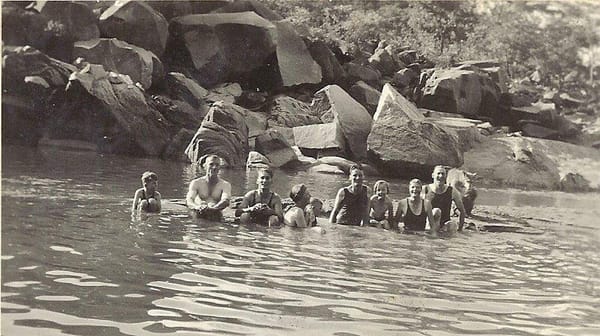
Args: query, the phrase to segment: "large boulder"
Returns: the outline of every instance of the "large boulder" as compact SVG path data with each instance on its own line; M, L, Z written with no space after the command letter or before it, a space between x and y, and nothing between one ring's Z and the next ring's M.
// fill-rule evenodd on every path
M488 74L493 81L497 84L502 93L508 92L507 82L508 84L508 76L506 71L503 65L497 61L491 60L483 61L467 61L461 62L455 65L459 69L471 70L476 68Z
M375 113L381 93L376 89L366 83L362 81L357 81L349 90L349 94L357 101L365 107L371 116Z
M140 1L123 0L119 0L101 14L100 19L100 28L103 36L116 38L120 40L125 41L152 52L160 58L165 50L169 31L169 24L162 14L151 7L148 3Z
M177 128L185 128L194 131L199 127L208 110L208 105L192 106L186 101L182 100L172 99L163 95L155 95L146 98L149 105L158 111L171 123Z
M149 89L153 82L160 81L164 74L162 62L151 52L131 44L119 40L114 38L102 38L76 42L74 46L73 57L82 57L86 61L91 63L103 65L105 69L127 75L135 82L139 82L144 89Z
M240 13L221 13L188 15L174 18L170 23L170 37L167 55L172 69L186 73L188 68L195 69L191 75L201 84L209 87L246 74L261 67L276 52L276 40L277 30L274 24L253 12L242 12Z
M205 117L200 127L189 144L185 151L188 158L192 163L197 163L205 154L215 154L221 157L230 167L243 167L246 162L247 155L249 151L248 140L248 127L244 119L244 115L239 111L240 107L232 104L222 103L215 103L211 108Z
M272 167L280 167L298 160L296 154L284 137L276 130L271 129L256 137L255 146L256 151L267 157Z
M166 85L169 96L174 99L186 101L186 102L195 107L199 107L203 105L209 92L195 81L180 73L174 72L169 72L166 77Z
M313 112L308 104L294 98L284 95L279 95L273 98L268 110L269 110L269 115L268 119L269 127L277 126L284 127L294 127L322 123L320 116L311 114Z
M378 47L374 52L372 56L368 60L369 64L380 72L384 76L388 76L393 75L396 70L398 66L390 53L388 49Z
M175 17L193 14L206 14L226 5L230 4L233 0L202 0L198 1L192 0L181 0L177 1L148 1L147 3L164 16L168 21Z
M344 154L343 145L339 140L344 138L340 128L337 123L333 122L330 123L309 125L296 127L293 128L293 135L296 146L302 150L306 155L316 157L324 155L340 155Z
M498 107L500 94L500 90L496 84L491 80L489 76L481 72L453 68L449 69L436 69L428 79L421 93L421 97L419 103L419 107L471 116L498 118Z
M279 21L284 19L281 16L270 9L262 3L256 0L237 0L229 3L213 11L213 13L230 13L249 12L253 12L266 19L270 21Z
M283 86L286 87L308 83L316 84L321 82L322 78L321 68L314 60L308 50L302 38L295 31L291 23L282 21L274 22L277 29L276 49L278 66Z
M185 128L181 128L169 142L161 155L161 158L171 160L186 162L188 159L185 153L186 148L195 135L195 131Z
M346 77L345 71L333 52L324 41L312 41L308 47L312 57L318 64L321 68L323 82L326 84L339 83Z
M372 67L368 65L362 65L351 62L343 64L343 67L347 75L348 79L352 82L363 81L374 87L380 87L379 83L382 77L380 72Z
M6 141L34 145L40 139L48 119L52 114L52 105L58 103L57 98L61 96L72 72L76 71L77 67L52 58L31 47L10 47L4 46L3 51L2 76L3 87L2 92L2 138Z
M426 178L435 165L444 165L458 167L462 165L463 161L462 153L457 138L443 128L432 122L426 120L414 105L396 91L390 84L386 84L383 89L381 98L373 120L373 126L368 138L370 161L375 163L380 172L385 175L409 178L414 176Z
M336 123L340 130L335 132L338 136L338 141L347 156L352 159L360 159L365 158L367 149L366 142L368 136L371 129L372 119L367 110L340 87L336 85L329 85L315 93L313 102L311 106L315 114L320 115L322 121L326 123Z
M80 70L72 74L65 95L65 104L55 111L48 134L50 138L81 140L88 141L96 144L102 152L155 156L160 155L169 139L169 125L164 116L147 104L144 94L131 80L128 76L106 71L102 65L87 64Z

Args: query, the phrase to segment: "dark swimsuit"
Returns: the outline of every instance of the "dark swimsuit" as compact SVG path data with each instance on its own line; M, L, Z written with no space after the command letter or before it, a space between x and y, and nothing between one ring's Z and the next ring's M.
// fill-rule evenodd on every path
M262 212L250 212L251 222L258 224L260 224L267 225L269 217L273 215L271 214L266 214ZM275 193L271 191L269 195L269 199L267 203L266 203L271 209L275 209L272 203L274 194ZM252 196L252 200L248 206L252 206L258 203L256 198L257 196L257 191L254 191Z
M343 187L344 195L341 201L341 207L338 214L337 213L336 223L347 225L360 225L363 218L364 210L365 212L368 204L368 194L367 187L363 185L360 191L355 194L349 191L347 187Z
M422 200L422 204L421 211L419 215L415 215L412 211L409 204L408 199L405 199L407 204L407 209L403 219L404 225L404 229L407 231L424 231L426 224L427 214L424 207L424 200Z
M432 208L439 208L441 211L441 215L440 226L443 226L446 222L450 220L450 213L452 201L452 187L448 186L446 191L440 195L436 193L428 187L427 193L430 193L434 195L430 200L431 204L432 204Z

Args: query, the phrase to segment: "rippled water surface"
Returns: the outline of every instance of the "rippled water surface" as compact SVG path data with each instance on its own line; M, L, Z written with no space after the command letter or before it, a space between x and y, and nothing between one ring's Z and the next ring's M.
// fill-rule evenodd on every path
M507 213L541 232L535 235L511 233L466 233L450 239L431 239L423 236L403 235L373 228L325 227L325 233L315 231L241 226L233 223L214 223L195 220L179 208L167 206L163 213L132 221L128 210L142 171L152 169L160 176L159 188L164 199L184 198L188 183L198 172L186 164L156 160L4 146L2 161L2 269L1 286L2 335L304 335L439 335L462 334L527 335L600 335L600 247L598 195L482 190L479 209ZM330 199L344 182L344 177L277 171L275 191L285 195L293 183L306 182L314 195ZM238 195L254 185L255 173L241 170L224 172ZM406 182L394 181L392 195L396 199L407 192Z

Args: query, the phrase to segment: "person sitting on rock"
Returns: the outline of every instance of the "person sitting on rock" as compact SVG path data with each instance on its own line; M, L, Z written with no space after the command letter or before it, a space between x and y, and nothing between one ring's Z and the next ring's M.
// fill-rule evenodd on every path
M433 223L431 223L432 231L437 232L445 232L451 235L457 231L462 231L464 225L465 215L465 211L460 193L446 183L446 167L439 165L434 168L432 175L433 183L427 185L422 188L422 195L424 199L430 201L433 209ZM455 221L450 220L452 202L453 200L459 212L459 224L457 225Z
M259 170L257 178L257 189L250 191L245 195L239 208L236 212L236 216L240 216L240 222L244 224L251 223L272 226L277 225L282 222L283 214L281 199L279 195L271 190L273 174L272 169L264 168Z
M207 155L200 160L200 163L203 167L205 171L205 176L192 180L189 185L189 189L186 198L187 205L193 212L196 217L213 220L220 220L222 216L222 210L226 208L229 204L231 192L231 184L218 176L221 164L221 159L216 155Z
M381 228L390 229L393 222L393 203L387 195L389 192L389 184L383 180L378 180L375 184L373 188L374 195L370 198L369 207L370 224Z
M142 174L141 180L143 187L139 189L135 192L132 207L132 213L139 211L157 213L161 211L161 196L157 189L158 185L158 176L153 172L147 171Z
M425 232L427 220L429 222L431 227L434 220L430 201L421 197L422 183L419 179L412 179L409 183L409 196L399 201L397 213L395 217L398 223L403 221L403 232L408 233ZM437 235L437 230L431 230L432 235Z
M349 174L350 185L339 189L335 199L333 209L329 218L330 223L334 223L346 225L357 225L364 226L369 224L369 218L368 207L369 205L368 188L363 184L364 176L362 169L357 165L353 165L350 169Z
M310 227L316 225L316 217L314 204L310 204L311 200L315 202L304 184L298 184L293 186L290 192L290 197L294 202L294 206L287 210L284 216L284 223L289 226L302 227Z

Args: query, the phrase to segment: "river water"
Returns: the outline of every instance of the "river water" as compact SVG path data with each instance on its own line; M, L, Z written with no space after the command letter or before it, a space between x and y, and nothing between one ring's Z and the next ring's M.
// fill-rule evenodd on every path
M555 192L523 192L495 189L481 189L477 210L499 217L516 218L542 233L533 235L513 233L465 233L452 238L436 239L369 228L327 226L324 233L308 230L243 226L233 223L211 223L192 219L184 211L168 208L161 214L133 220L129 213L131 199L144 170L153 170L159 174L159 187L164 199L184 198L188 183L199 172L185 163L44 149L4 146L2 160L1 335L440 335L465 334L526 335L600 335L600 247L598 194L567 194ZM274 189L284 196L293 183L305 182L315 197L332 198L345 181L344 177L277 171ZM223 172L237 195L254 186L255 172L232 170ZM392 198L399 198L407 192L406 181L392 181Z

